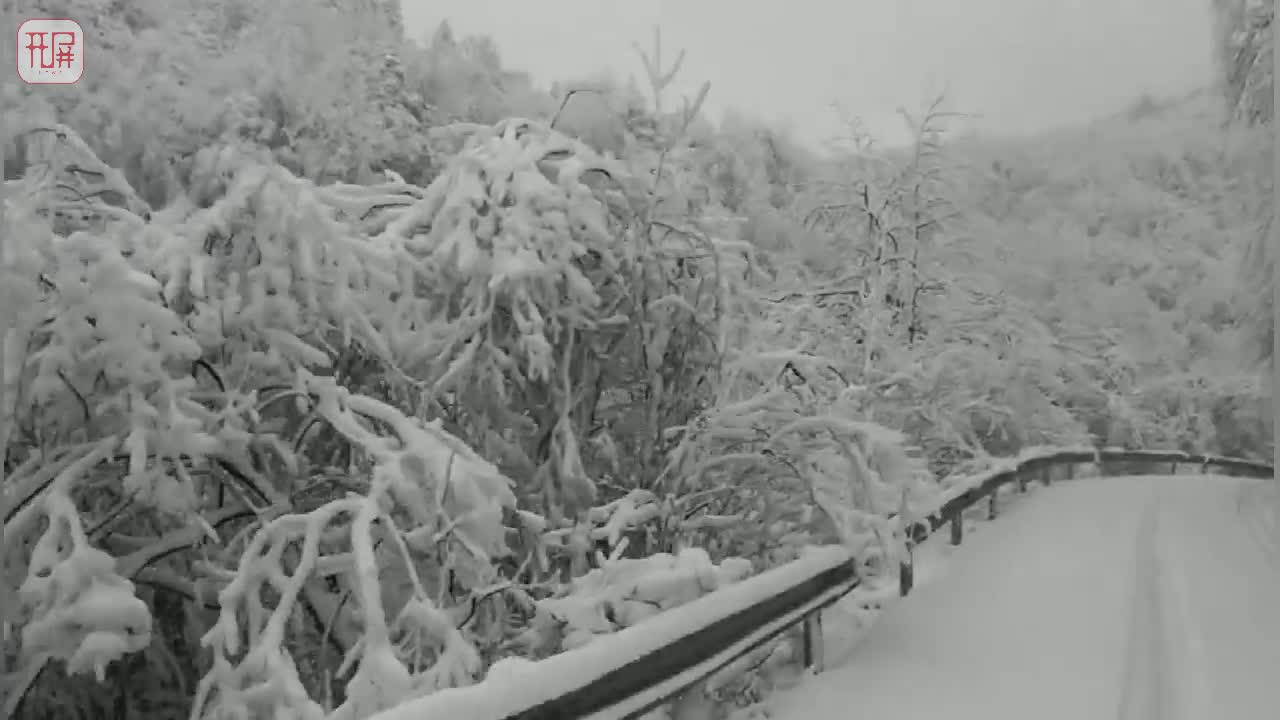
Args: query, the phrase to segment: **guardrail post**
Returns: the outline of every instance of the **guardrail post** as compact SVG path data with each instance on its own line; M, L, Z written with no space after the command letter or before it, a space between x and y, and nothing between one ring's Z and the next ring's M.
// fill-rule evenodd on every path
M907 554L907 558L900 562L899 571L899 593L900 597L906 597L913 588L914 582L914 562L912 549L908 547Z
M1044 464L1040 470L1040 478L1042 483L1046 486L1052 485L1052 476L1051 472L1052 468L1049 464Z
M998 502L997 500L999 492L998 488L993 490L989 496L988 505L988 520L995 520L998 515Z
M1028 481L1025 473L1020 470L1017 473L1016 477L1019 493L1026 493L1028 488Z
M822 672L824 660L824 653L821 616L822 610L817 610L805 617L803 625L803 660L805 669L812 669L815 674Z
M958 512L951 518L950 533L950 541L952 546L957 546L962 543L963 535L963 512Z

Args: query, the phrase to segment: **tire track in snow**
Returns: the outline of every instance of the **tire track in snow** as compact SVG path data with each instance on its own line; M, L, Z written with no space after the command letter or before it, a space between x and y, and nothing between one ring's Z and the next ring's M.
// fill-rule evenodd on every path
M1205 664L1208 660L1204 640L1204 628L1193 609L1190 580L1185 559L1165 558L1158 552L1157 571L1162 582L1157 586L1157 593L1163 600L1164 622L1165 678L1173 680L1167 687L1177 690L1177 697L1170 696L1169 708L1174 712L1170 720L1209 718L1213 717L1215 704L1207 680L1209 676ZM1163 547L1166 552L1178 552L1178 545L1170 543Z
M1169 685L1166 678L1163 617L1159 587L1159 556L1156 550L1156 538L1159 519L1159 502L1153 499L1144 512L1136 533L1136 561L1124 675L1122 681L1120 700L1116 715L1117 720L1170 720Z

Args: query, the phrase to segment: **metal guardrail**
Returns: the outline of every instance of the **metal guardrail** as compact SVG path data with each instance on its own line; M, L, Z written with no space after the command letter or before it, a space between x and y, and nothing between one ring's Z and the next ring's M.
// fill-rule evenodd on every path
M841 545L813 549L801 558L726 587L585 646L518 667L510 676L484 681L472 686L443 690L375 715L372 720L459 718L475 720L615 720L637 717L678 697L684 691L797 625L804 625L803 657L806 667L821 669L821 612L860 585L855 560ZM1274 477L1272 465L1245 460L1179 452L1072 448L1030 450L990 471L969 478L945 490L933 512L924 513L906 529L909 548L949 523L951 544L963 542L964 512L986 501L990 519L998 514L998 494L1008 484L1024 492L1032 480L1051 485L1054 469L1062 468L1070 479L1078 465L1097 464L1101 475L1175 474L1180 466L1198 466L1201 472L1257 478ZM899 593L910 593L914 575L909 556L899 570Z

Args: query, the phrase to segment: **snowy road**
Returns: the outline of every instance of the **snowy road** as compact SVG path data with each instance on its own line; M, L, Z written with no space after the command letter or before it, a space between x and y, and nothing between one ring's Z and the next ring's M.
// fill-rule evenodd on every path
M855 645L832 643L826 672L773 699L773 717L783 720L938 720L1027 720L1245 720L1280 717L1280 553L1263 524L1274 521L1258 498L1263 488L1257 481L1198 476L1084 479L1056 485L1017 500L999 520L979 527L960 548L945 547L945 532L921 548L920 584L912 595L890 606ZM827 627L839 624L836 610Z

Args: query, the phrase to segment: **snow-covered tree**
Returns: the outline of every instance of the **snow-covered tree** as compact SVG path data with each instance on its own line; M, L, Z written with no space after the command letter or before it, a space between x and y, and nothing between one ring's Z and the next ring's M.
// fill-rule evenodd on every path
M1215 20L1215 47L1222 85L1228 108L1232 115L1250 124L1269 121L1273 112L1274 80L1272 76L1274 44L1272 38L1275 13L1275 0L1214 0L1213 5Z

